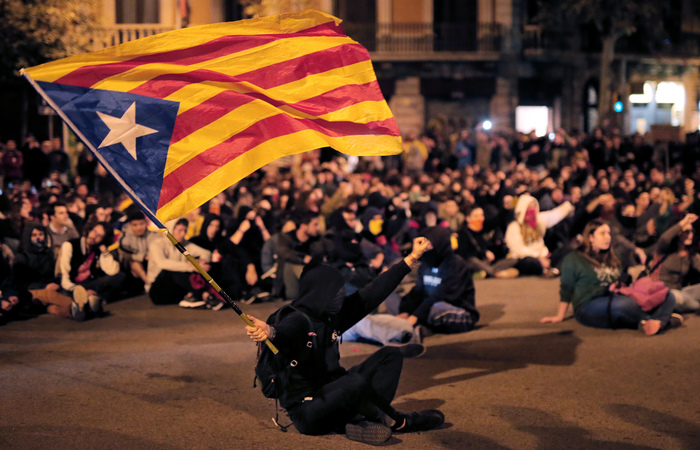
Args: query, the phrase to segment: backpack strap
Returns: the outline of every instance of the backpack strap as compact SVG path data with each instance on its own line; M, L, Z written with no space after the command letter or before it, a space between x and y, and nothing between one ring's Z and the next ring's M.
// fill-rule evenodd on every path
M291 312L296 312L306 319L309 330L308 335L309 339L306 344L307 349L313 349L317 348L316 334L315 329L311 320L307 314L291 305L285 306L293 311ZM275 416L272 420L273 422L281 431L286 433L288 429L293 423L292 421L287 425L280 424L279 419L279 414L281 409L277 398L275 398ZM289 364L289 367L293 368L297 366L299 362L295 359L292 359Z

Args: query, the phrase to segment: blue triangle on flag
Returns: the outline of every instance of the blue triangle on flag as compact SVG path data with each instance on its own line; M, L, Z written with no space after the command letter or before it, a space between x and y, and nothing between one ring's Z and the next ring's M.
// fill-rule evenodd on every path
M179 106L177 102L115 91L72 86L46 82L37 82L44 91L107 162L151 212L155 213L157 209L168 151ZM99 148L111 130L97 113L119 118L123 115L134 104L136 124L155 130L157 132L137 137L135 141L136 160L121 142Z

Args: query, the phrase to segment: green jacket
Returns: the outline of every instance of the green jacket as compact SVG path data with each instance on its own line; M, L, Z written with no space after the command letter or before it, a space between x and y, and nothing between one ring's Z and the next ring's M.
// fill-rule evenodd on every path
M575 313L583 305L594 298L602 296L607 294L609 286L620 278L621 273L621 269L603 265L595 266L590 260L586 258L578 251L573 251L566 256L563 261L561 267L561 277L560 298L562 302L572 303Z

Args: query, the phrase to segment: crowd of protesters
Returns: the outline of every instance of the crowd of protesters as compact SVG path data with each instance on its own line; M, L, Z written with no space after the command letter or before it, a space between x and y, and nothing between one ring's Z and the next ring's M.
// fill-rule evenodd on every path
M430 123L427 132L404 136L402 155L355 158L324 149L278 160L247 177L186 216L166 224L173 235L234 300L249 303L267 298L293 300L299 295L299 277L305 265L319 256L342 272L348 293L362 288L409 252L414 238L437 226L447 231L448 247L466 268L459 275L471 279L529 276L558 277L568 254L585 245L584 230L594 219L608 225L616 258L624 269L660 261L660 277L672 290L677 312L697 311L700 298L700 260L694 216L700 211L700 198L694 188L700 176L694 157L673 157L641 136L624 137L617 128L601 128L590 134L560 130L547 136L468 129L439 120ZM47 312L79 320L104 315L106 303L146 293L155 304L178 304L182 307L217 310L227 305L168 239L158 232L86 148L70 158L57 139L41 142L31 137L21 144L10 139L2 143L0 214L2 318ZM424 285L427 275L416 282L416 269L412 283L399 287L392 315L416 324L433 325L439 301L470 314L469 329L478 318L471 288L470 300L439 297L447 291ZM416 298L414 284L426 288L425 298ZM571 302L562 289L562 303ZM554 306L559 293L552 292Z

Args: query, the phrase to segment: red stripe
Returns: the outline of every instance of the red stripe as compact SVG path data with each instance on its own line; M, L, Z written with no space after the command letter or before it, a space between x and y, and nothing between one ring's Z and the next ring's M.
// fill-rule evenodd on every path
M329 22L295 33L288 33L245 36L224 36L205 43L188 48L152 54L148 54L129 60L109 64L84 66L58 79L55 83L86 87L90 87L106 78L122 73L142 64L153 63L165 63L179 65L190 65L232 54L266 44L275 40L299 37L345 36L340 26L336 26L334 22Z
M268 89L302 79L309 75L321 73L337 68L347 66L361 62L370 60L369 54L365 48L358 44L345 44L324 50L257 69L237 76L241 80L249 82L264 89Z
M236 83L246 82L257 86L263 89L267 89L302 79L310 75L321 73L331 70L360 62L369 60L369 55L363 47L357 44L345 44L257 69L253 71L233 76L228 75L204 69L200 69L182 74L164 74L156 77L130 91L129 93L162 99L190 84L207 82Z
M215 121L239 107L256 99L262 100L274 107L278 108L285 105L312 116L318 116L342 109L362 101L379 101L384 100L376 80L362 85L346 85L297 103L288 103L273 99L261 93L248 93L244 94L232 91L225 91L209 99L177 116L173 134L171 144L179 141L188 135Z
M331 137L339 137L355 135L370 135L374 134L399 136L397 124L393 118L364 124L349 122L330 122L319 119L295 119L283 114L260 120L243 131L231 137L222 143L205 150L166 176L163 181L158 208L162 207L207 176L251 149L271 139L310 129Z

